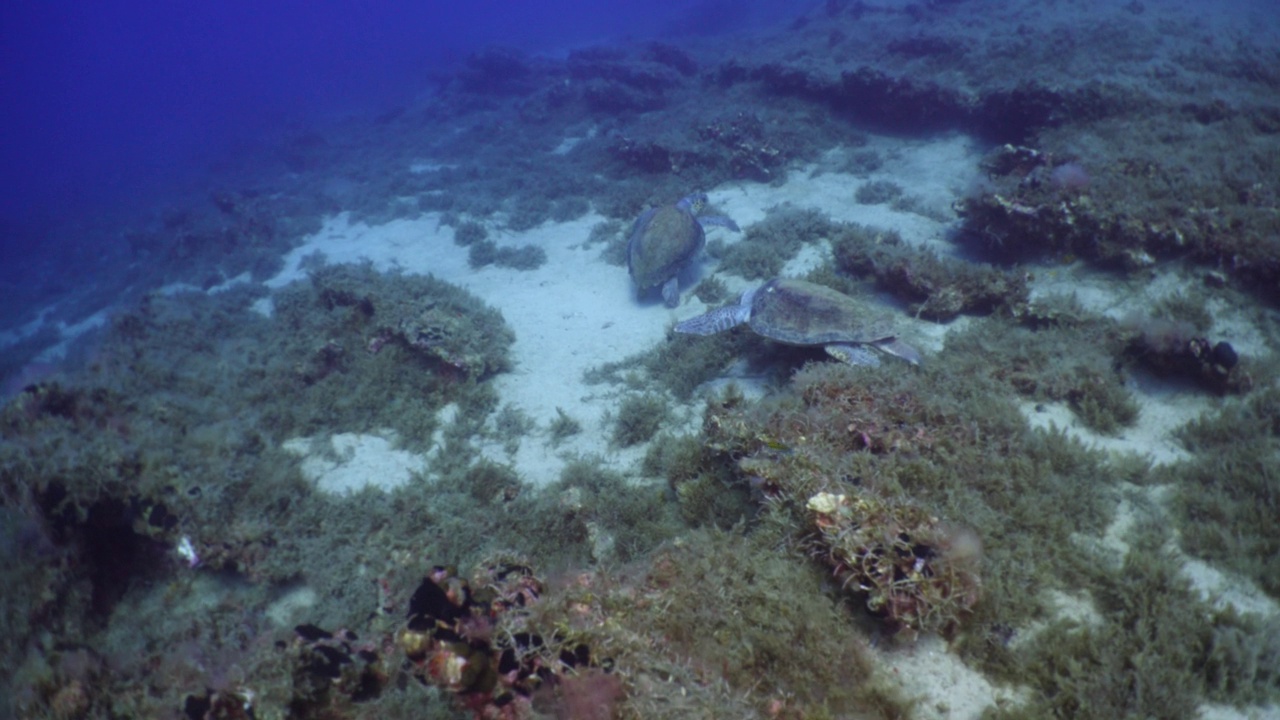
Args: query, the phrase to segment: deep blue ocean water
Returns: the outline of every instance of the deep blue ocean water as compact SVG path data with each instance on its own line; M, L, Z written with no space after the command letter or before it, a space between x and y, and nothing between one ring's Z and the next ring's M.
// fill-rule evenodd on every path
M269 142L285 127L322 123L327 118L393 106L430 91L433 81L479 47L494 44L550 53L617 38L674 37L732 31L782 18L810 5L771 0L683 0L671 2L561 0L452 2L281 1L156 2L58 0L2 4L0 20L0 280L20 283L34 271L65 272L50 228L139 214L176 193L199 187L208 169L227 156Z

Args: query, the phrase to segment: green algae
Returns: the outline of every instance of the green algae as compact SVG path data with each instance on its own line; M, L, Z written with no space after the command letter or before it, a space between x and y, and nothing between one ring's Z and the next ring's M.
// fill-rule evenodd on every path
M556 407L556 416L550 423L548 427L548 433L552 447L557 446L565 440L582 432L582 426L580 422L568 414L562 408Z
M217 638L222 623L234 628L241 607L262 607L275 589L301 580L329 602L313 611L311 620L337 627L368 611L349 579L379 551L370 530L371 517L401 518L394 506L410 496L365 491L345 500L320 494L299 475L297 458L279 449L281 441L297 436L393 430L405 447L426 447L445 403L458 403L460 417L492 409L491 392L481 379L505 367L510 335L498 314L457 288L430 278L377 274L367 267L319 268L310 279L275 292L271 316L254 310L266 293L243 285L216 295L152 296L138 308L115 317L89 367L72 386L40 385L12 400L0 416L7 442L0 449L0 487L35 518L53 556L64 559L20 597L7 629L23 648L39 627L58 622L99 653L116 657L112 682L127 684L149 664L169 668L174 682L138 706L117 705L119 716L157 716L183 704L172 692L199 688L198 673L182 671L184 637L194 637L223 659L209 661L209 672L226 672L231 663L252 671L256 646ZM177 607L198 591L192 578L224 578L206 590L229 597L192 636L188 615ZM423 310L444 308L469 319L464 325L432 321L434 347L415 347L402 323L421 320ZM137 624L128 617L170 618L133 631L148 643L113 648L114 636L97 636L97 623L111 616L113 633ZM396 528L406 538L421 537L422 498L415 499ZM184 560L176 551L184 537L199 560L200 575L179 574ZM259 618L249 634L266 638L275 630ZM239 583L250 583L248 592L228 595ZM158 595L171 576L171 597ZM172 614L155 612L156 602Z
M709 337L700 337L671 333L666 341L654 348L617 361L608 362L587 371L585 379L588 383L609 383L666 390L679 400L688 400L700 385L718 376L724 367L740 354L741 349L751 343L750 333L723 333Z
M806 244L830 235L834 225L819 211L809 208L802 209L784 206L772 209L765 219L746 228L741 239L731 244L713 241L708 243L708 253L720 261L717 271L731 273L747 279L760 280L771 278L778 274L787 260Z
M470 245L468 253L468 264L474 269L479 269L491 264L500 267L505 267L520 270L534 270L545 264L547 260L546 250L536 245L528 244L517 247L499 246L491 240L479 239Z
M889 416L927 432L952 431L946 446L914 450L911 436L875 427L847 465L951 518L966 517L984 536L984 596L956 637L960 653L993 674L1032 688L1032 703L1006 716L1166 716L1191 712L1200 694L1223 703L1276 698L1275 622L1213 614L1189 595L1158 543L1142 541L1115 568L1072 543L1073 526L1097 534L1114 484L1133 481L1171 483L1182 548L1265 584L1274 576L1273 493L1274 397L1218 411L1182 433L1193 458L1156 471L1099 457L1060 431L1027 431L1012 408L1018 400L1067 403L1087 425L1111 433L1131 422L1132 403L1107 329L1036 310L1020 316L1024 328L989 322L953 341L916 385L879 374L848 376L847 383L874 382L874 403L904 392L927 398L924 413ZM92 390L46 384L25 395L4 438L22 441L30 457L7 456L9 479L60 477L20 507L35 508L36 527L11 518L10 532L29 538L46 519L67 537L92 517L108 534L83 533L77 544L131 534L140 515L165 544L131 541L135 560L151 559L171 545L165 524L193 489L228 517L243 505L261 514L224 531L237 561L225 571L273 584L293 572L312 580L330 571L315 618L336 623L368 618L368 571L390 555L465 562L494 544L519 544L532 534L588 540L597 505L542 504L502 466L479 463L471 441L496 403L478 372L431 468L438 481L418 478L386 502L371 491L342 502L321 501L295 475L295 460L272 450L272 422L243 431L239 419L205 423L201 395L234 397L239 388L228 382L191 383L196 399L144 362L146 389ZM366 171L372 186L353 199L359 217L388 217L392 195L420 193L420 207L450 207L484 216L507 211L513 228L578 213L586 195L609 216L631 219L644 205L739 172L777 171L763 162L777 146L798 157L825 132L803 122L804 143L732 116L732 105L782 104L789 72L813 104L856 104L788 61L770 66L727 61L688 87L669 82L671 92L716 99L728 118L695 121L716 157L664 122L658 132L611 117L621 131L641 131L632 149L589 139L566 161L506 162L556 145L565 133L559 118L581 113L587 100L601 110L614 86L592 77L590 96L552 71L517 98L461 98L485 116L459 126L460 110L414 110L400 123L413 138L440 134L422 129L460 126L455 169L428 177ZM1079 93L1080 120L1046 132L1051 140L1090 132L1098 143L1097 199L1055 195L1043 182L1027 201L1042 217L1020 227L1021 208L1008 203L971 216L968 232L999 234L1005 247L1078 254L1108 265L1144 268L1160 250L1220 268L1275 295L1274 193L1268 187L1275 109L1196 102L1139 105L1169 116L1155 123L1107 116L1107 88ZM796 545L795 518L765 507L747 536L691 537L654 554L650 606L636 603L635 584L619 579L608 615L633 625L632 648L651 660L634 675L645 717L745 716L767 711L755 688L803 702L799 717L849 717L871 712L839 691L868 688L861 650L847 672L832 676L832 648L798 649L819 628L849 646L866 640L847 611L817 612L822 572L804 558L776 552ZM295 233L253 231L263 213L240 210L230 233L209 232L177 218L163 235L129 242L136 255L163 269L197 265L200 284L246 268L263 277ZM750 487L726 458L702 451L701 434L667 448L662 435L645 472L666 477L685 520L731 527L750 507ZM905 255L872 268L921 317L1017 312L1018 288L995 277L958 278L945 260ZM436 396L416 405L387 391L406 387L393 376L354 387L372 397L326 399L315 414L278 409L275 393L260 393L239 408L324 433L333 421L357 421L386 402L403 442L424 448L435 427ZM753 341L726 337L696 348L675 343L619 372L635 390L660 382L684 399ZM183 629L241 652L207 667L235 668L264 686L263 705L293 680L290 666L243 663L243 627L258 598L227 594L222 606L200 614L213 630ZM1022 645L1004 642L1048 614L1039 588L1094 591L1101 620L1092 626L1058 620ZM1212 71L1187 87L1237 74L1257 83L1271 79L1247 42L1225 61L1207 51L1176 59L1169 72ZM168 626L134 645L136 678L180 677L201 688L209 678L181 667L152 651L186 636ZM312 387L363 369L319 337L298 359L296 378ZM450 716L446 701L407 680L366 711L388 716ZM66 648L52 651L38 692L51 697L69 678L100 679ZM814 15L805 52L857 52L842 32ZM579 466L563 490L597 499L624 481ZM292 708L300 715L338 714L336 693L320 685L299 690ZM125 610L130 597L72 589L63 599L16 602L18 628L27 608L110 600ZM46 577L18 578L13 588L57 588L74 556L55 548ZM657 660L646 646L656 626L679 634L681 652ZM338 533L338 542L281 548L280 539L303 530ZM211 375L196 354L175 353L172 375ZM151 706L116 706L117 718L173 713L168 695ZM774 261L757 245L733 263L755 274ZM323 142L286 149L299 168L325 153ZM1030 85L1013 93L1065 110L1053 91ZM774 348L757 354L790 372L804 360ZM776 400L797 418L832 418L785 396ZM1252 146L1238 153L1184 139L1207 135ZM578 563L594 559L546 543L536 553ZM219 236L238 246L214 273L201 261L222 254ZM860 172L881 166L883 157L867 150L850 159ZM255 342L220 351L221 368L233 367ZM796 446L765 436L760 452L796 454ZM146 584L171 576L130 574L131 561L106 566ZM654 155L680 162L651 172L636 162ZM443 359L384 347L437 370ZM910 715L909 704L885 702L882 717ZM518 105L522 123L501 122L505 104ZM1174 309L1173 317L1197 322L1194 304ZM602 622L599 643L626 643ZM566 605L549 604L547 614L563 625ZM636 508L667 507L657 491ZM176 336L206 327L200 320L173 328ZM1204 156L1223 158L1216 171L1192 160ZM1262 450L1231 452L1241 437ZM530 175L545 181L546 191L526 187ZM169 443L200 449L166 455ZM839 689L834 700L819 696L823 686ZM121 501L136 486L148 497ZM1026 59L1001 45L1007 62ZM279 566L253 558L278 553ZM590 604L594 588L571 598ZM1073 363L1053 367L1058 351ZM679 602L662 603L674 587ZM173 491L148 492L165 481Z
M655 435L669 416L670 409L665 398L656 394L630 395L623 400L617 409L614 420L613 444L619 447L628 447L648 441Z
M670 488L674 491L684 520L691 527L711 525L725 530L756 516L756 505L746 485L736 481L733 468L706 453L700 436L687 435L675 436L663 433L648 448L641 468L645 475L665 478Z
M1009 713L994 713L991 717L1062 717L1085 718L1145 717L1186 717L1194 715L1205 697L1237 703L1272 700L1280 686L1280 675L1256 662L1275 657L1279 649L1272 628L1229 610L1214 610L1192 587L1182 571L1180 560L1167 550L1168 531L1153 516L1146 516L1128 537L1130 547L1119 566L1098 565L1090 569L1087 587L1098 615L1082 620L1056 619L1016 649L1018 681L1031 683L1036 692L1031 704Z
M1026 278L1019 273L1000 270L988 265L941 256L929 250L908 245L897 232L853 224L841 224L832 234L832 250L835 269L853 277L874 279L878 287L888 291L909 304L908 311L914 316L948 322L961 314L1015 313L1026 304L1029 292Z
M1274 519L1280 516L1280 457L1276 456L1280 442L1280 391L1273 387L1255 392L1243 401L1203 415L1180 429L1178 435L1184 446L1195 454L1190 460L1157 470L1156 481L1173 484L1172 512L1178 523L1180 546L1190 554L1226 567L1249 578L1271 596L1280 596L1280 528Z
M783 698L806 717L900 716L911 711L860 650L869 625L885 622L884 606L828 581L804 501L826 489L911 509L915 544L944 549L968 532L981 539L980 596L938 622L962 657L989 675L1031 688L1027 705L993 712L995 717L1161 715L1159 708L1187 709L1206 697L1223 702L1261 701L1276 696L1272 628L1253 618L1212 610L1190 590L1161 546L1166 537L1145 526L1120 565L1078 539L1102 534L1110 521L1118 481L1152 482L1163 475L1142 463L1113 461L1057 430L1031 430L1018 410L1021 383L989 358L1076 344L1092 336L1101 363L1108 357L1108 329L1076 310L1020 327L996 317L951 334L941 362L909 374L814 361L758 403L731 391L709 397L702 433L652 442L642 470L666 483L638 485L595 458L579 458L547 489L530 488L512 467L479 459L472 443L497 405L482 380L453 374L459 368L391 340L359 363L305 349L280 355L303 393L397 350L409 368L437 367L459 409L428 472L388 494L370 489L345 497L320 495L297 475L297 461L272 447L298 428L325 428L305 407L272 410L240 377L216 378L199 364L263 361L247 341L211 352L212 339L250 330L254 339L272 336L277 321L308 328L304 294L271 319L241 312L260 296L249 293L215 309L157 299L144 315L122 317L99 370L117 386L91 390L45 385L5 411L6 428L24 439L26 453L3 456L10 489L19 472L51 477L55 466L32 461L47 452L72 494L43 493L35 505L84 541L136 536L132 557L105 566L125 578L118 587L69 595L57 609L71 617L103 601L123 612L156 601L146 588L174 570L141 570L147 558L170 551L179 531L194 537L207 565L198 578L223 573L225 608L207 614L211 628L236 628L244 608L262 607L291 587L306 586L324 601L304 611L306 621L380 637L395 632L396 616L369 617L371 572L403 594L421 570L394 557L466 565L499 550L517 550L552 570L595 568L590 592L570 587L551 593L541 619L607 652L637 692L627 706L656 718L678 706L682 717L712 717L728 706L759 712L768 699ZM232 663L257 681L261 711L290 704L318 714L339 687L287 682L312 656L293 647L282 657L198 634ZM382 308L383 294L357 292L356 273L310 284L326 343L352 329L379 336L362 299ZM1238 411L1185 430L1188 445L1205 457L1247 426L1269 443L1272 395L1259 393ZM187 628L176 620L138 631L118 682L131 682L146 664L182 665L170 648ZM236 432L189 392L252 398L278 425ZM1049 591L1091 597L1100 619L1083 624L1054 616ZM380 686L379 707L443 711L437 701L392 684ZM175 683L124 716L175 707L205 676ZM152 446L145 411L184 434L166 436L177 452L167 464ZM595 608L611 621L587 627L567 623L564 605ZM149 371L144 354L125 350L164 346L182 360ZM676 657L716 666L718 683L698 683ZM42 687L59 688L67 675L30 664ZM151 380L122 382L118 370L127 359ZM259 623L250 634L268 644L286 631ZM789 476L791 502L765 502ZM241 480L188 482L217 472L243 475ZM178 602L196 588L182 581L171 591ZM59 449L79 432L75 460ZM868 513L859 521L870 528L890 517ZM5 629L29 634L20 615ZM334 423L357 421L337 405ZM744 701L744 686L766 691ZM139 509L150 526L134 529ZM642 643L656 628L663 642ZM260 370L263 383L280 377Z
M884 180L877 180L860 185L854 195L854 199L860 204L872 205L879 204L885 204L900 198L904 192L904 188L896 183Z

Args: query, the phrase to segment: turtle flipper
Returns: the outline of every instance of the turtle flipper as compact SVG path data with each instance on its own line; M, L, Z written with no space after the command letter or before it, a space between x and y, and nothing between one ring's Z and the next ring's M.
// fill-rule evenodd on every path
M921 357L918 351L912 346L895 337L889 337L872 343L877 347L887 353L903 359L913 365L918 366L921 361Z
M723 227L736 232L740 232L740 229L736 222L726 216L701 216L697 218L700 224L704 226L714 226Z
M679 323L675 327L675 332L699 335L710 335L718 333L746 322L750 316L750 305L735 304L719 308Z
M667 308L674 308L678 306L679 302L679 283L677 277L672 277L665 282L661 289L661 295Z
M876 353L863 345L840 343L832 343L824 346L825 351L832 357L847 364L856 366L875 367L880 366L880 359Z

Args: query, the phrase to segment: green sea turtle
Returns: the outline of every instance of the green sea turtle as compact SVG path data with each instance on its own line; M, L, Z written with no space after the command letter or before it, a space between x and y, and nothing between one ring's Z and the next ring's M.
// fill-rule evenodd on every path
M679 300L679 274L706 244L704 226L719 226L739 231L737 224L727 216L698 216L707 203L707 195L696 192L674 204L651 208L642 213L635 222L627 245L627 261L629 273L639 293L644 293L655 287L661 287L661 294L667 307L675 307Z
M873 349L898 357L914 365L919 365L920 356L917 350L899 339L885 324L868 319L864 309L852 298L831 288L802 280L776 278L761 286L743 293L738 303L717 309L677 324L676 332L703 335L711 335L745 323L757 334L776 341L796 346L822 346L832 357L853 365L879 365L879 358Z

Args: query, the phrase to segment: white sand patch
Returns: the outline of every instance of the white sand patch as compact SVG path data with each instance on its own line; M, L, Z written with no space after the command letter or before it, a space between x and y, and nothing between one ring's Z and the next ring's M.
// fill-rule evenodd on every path
M584 138L580 137L568 137L563 139L559 145L550 151L553 155L563 155L567 154L577 146Z
M302 457L301 472L322 491L331 494L348 495L370 486L388 491L408 483L416 473L426 472L427 458L395 448L395 434L378 435L341 433L328 438L293 438L282 444L283 449Z
M994 685L980 674L965 665L958 657L947 650L945 642L936 636L923 636L915 643L887 651L877 651L884 671L899 679L904 692L918 701L911 716L917 720L962 720L980 717L985 710L994 706L1015 707L1025 701L1025 694L1016 690Z
M267 618L276 628L291 628L304 621L310 612L318 604L318 596L314 590L305 586L298 586L287 590L268 606L265 612Z
M1073 411L1066 404L1025 402L1020 404L1020 408L1031 426L1047 430L1054 428L1065 431L1089 447L1124 454L1129 453L1147 457L1155 464L1165 464L1185 459L1190 456L1174 437L1175 430L1211 407L1212 401L1204 392L1181 387L1169 386L1145 377L1134 379L1135 389L1134 398L1139 407L1139 414L1134 426L1123 428L1117 435L1103 435L1083 425Z
M415 174L426 174L456 167L457 165L426 161L418 161L410 164L408 168L409 172Z
M1203 289L1203 273L1196 268L1188 269L1176 264L1166 264L1152 269L1130 281L1118 280L1109 274L1091 270L1081 261L1069 265L1044 267L1034 273L1034 280L1031 285L1031 300L1042 300L1048 296L1073 296L1082 307L1123 323L1129 323L1151 316L1153 306L1165 299L1180 298L1200 298L1213 323L1207 334L1214 341L1226 339L1242 356L1263 356L1271 353L1266 333L1259 329L1280 322L1280 312L1261 307L1233 294L1212 295Z
M588 369L644 351L665 338L667 327L677 315L657 302L637 302L624 268L609 266L599 260L600 247L582 248L593 226L604 218L592 214L569 223L547 224L518 235L496 233L495 241L505 245L535 244L547 251L548 261L539 269L524 271L490 266L477 270L468 266L468 250L453 243L451 229L439 227L437 216L395 221L376 227L351 222L345 214L332 218L318 234L286 256L286 269L266 284L276 288L306 275L300 268L303 257L321 251L330 263L369 261L379 270L396 269L435 276L467 289L498 309L515 332L514 369L493 379L503 404L509 403L528 414L543 428L558 417L557 407L583 425L583 432L553 448L538 438L526 438L513 458L497 445L484 447L485 454L499 461L512 461L526 481L541 485L556 480L568 456L598 452L623 469L643 453L643 446L619 452L609 448L607 415L617 404L618 391L607 386L588 386L582 379Z
M1264 615L1280 614L1280 605L1248 579L1221 570L1183 552L1179 545L1175 529L1175 536L1164 546L1163 551L1178 559L1181 572L1205 601L1217 609L1234 608L1237 612ZM1140 516L1144 503L1136 504L1127 498L1121 498L1111 522L1100 538L1076 534L1072 539L1100 560L1119 568L1130 549L1129 536ZM1142 487L1124 484L1125 488L1138 494L1151 503L1147 506L1163 516L1170 504L1175 487L1168 485Z
M40 310L36 318L20 326L0 330L0 350L23 341L50 327L57 331L60 340L56 343L45 348L34 357L32 362L54 364L64 360L71 343L85 333L103 326L107 323L111 311L110 307L104 308L76 323L70 324L61 321L51 320L50 316L58 310L56 303Z
M882 181L893 182L903 187L905 196L912 196L933 213L952 219L951 204L964 190L976 173L982 153L970 139L962 135L953 135L925 141L877 139L871 147L887 157L882 168L866 176L837 172L822 172L817 164L797 168L788 173L785 183L777 186L754 183L727 184L708 193L711 204L731 217L743 228L765 218L767 209L786 204L799 208L815 208L838 222L850 222L898 232L908 243L930 247L944 254L950 254L953 249L946 236L951 224L938 219L896 209L890 204L860 204L855 199L856 191L867 182Z
M1272 329L1280 327L1280 313L1271 308L1255 305L1232 304L1223 298L1215 297L1206 301L1206 308L1214 319L1210 334L1214 341L1221 339L1228 341L1242 357L1261 357L1270 355L1273 351L1267 334L1262 328ZM1269 333L1274 337L1274 330Z
M1092 270L1081 260L1069 264L1044 267L1035 272L1031 288L1031 301L1037 301L1053 295L1074 297L1084 309L1121 321L1135 313L1149 313L1153 302L1183 291L1187 279L1178 273L1151 271L1145 282L1125 283L1110 275Z
M69 347L73 341L89 331L105 326L110 315L110 308L105 308L74 324L56 323L61 336L60 342L41 351L35 358L35 362L42 362L55 363L65 358Z
M1083 426L1064 405L1046 404L1037 412L1032 403L1022 409L1033 425L1043 427L1052 422L1093 447L1146 455L1159 465L1189 457L1173 436L1173 431L1215 407L1220 401L1203 388L1184 380L1165 380L1136 369L1127 381L1141 412L1134 427L1123 429L1117 436L1102 436ZM1123 323L1138 322L1133 319L1150 317L1153 306L1164 298L1184 297L1199 292L1199 276L1172 265L1152 270L1140 281L1124 282L1104 273L1091 271L1080 262L1069 266L1051 267L1036 271L1031 294L1033 302L1051 296L1074 297L1081 307ZM1223 297L1209 297L1204 300L1214 324L1207 334L1211 341L1226 340L1244 357L1261 357L1271 354L1266 334L1259 328L1265 323L1274 322L1280 315L1268 310L1260 313L1255 307L1231 303Z
M1197 708L1197 720L1280 720L1280 706L1274 705L1254 706L1241 709L1229 706L1206 703Z
M1280 611L1280 605L1273 599L1247 579L1230 575L1211 566L1199 559L1186 557L1183 562L1183 574L1191 581L1193 588L1200 592L1204 599L1217 609L1223 609L1229 606L1239 612L1263 615L1274 615Z

